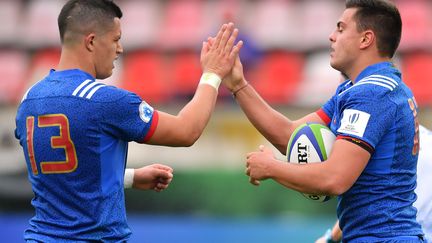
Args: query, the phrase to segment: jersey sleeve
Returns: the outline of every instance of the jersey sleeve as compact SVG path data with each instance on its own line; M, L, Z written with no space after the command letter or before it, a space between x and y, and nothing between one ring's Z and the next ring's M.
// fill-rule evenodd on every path
M334 106L335 101L333 96L328 102L323 105L320 109L316 111L316 114L324 121L327 126L329 126L332 119L331 114L333 114L335 105Z
M102 128L106 132L125 141L135 141L141 143L148 141L151 137L156 129L158 122L158 113L148 104L135 94L127 92L124 96L114 101L107 103L103 103L101 108L102 110Z
M341 84L340 83L336 90L335 95L332 96L320 109L316 111L316 114L324 121L327 126L330 126L330 123L333 118L333 115L335 111L336 107L337 99L337 95L343 91L350 82L349 80L348 80Z
M344 106L342 111L340 124L337 130L337 137L349 140L361 146L370 152L374 150L376 146L381 139L392 126L395 123L396 105L388 99L382 99L380 95L373 96L366 92L362 92L362 89L353 89L349 94L345 94L344 100L345 98Z

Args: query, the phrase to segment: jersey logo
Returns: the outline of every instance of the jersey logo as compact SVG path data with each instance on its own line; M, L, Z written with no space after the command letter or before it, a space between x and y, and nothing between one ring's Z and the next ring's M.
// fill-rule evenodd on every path
M362 111L351 109L348 109L344 110L343 115L339 129L337 131L341 133L349 134L361 137L363 137L366 128L370 117L370 114Z
M95 92L99 89L107 85L105 85L105 84L87 79L89 80L86 80L77 87L72 94L74 96L84 97L84 95L86 99L91 99Z
M143 100L139 107L139 111L140 117L145 123L148 123L152 117L154 109L144 101Z

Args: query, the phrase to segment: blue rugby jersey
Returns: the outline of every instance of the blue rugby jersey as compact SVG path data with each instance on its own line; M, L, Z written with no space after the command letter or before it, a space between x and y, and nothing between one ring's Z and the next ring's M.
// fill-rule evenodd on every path
M144 142L151 137L157 125L158 113L133 93L97 82L90 74L76 69L61 71L51 70L50 74L27 91L17 111L15 133L23 149L28 169L28 178L32 185L34 196L31 203L35 209L35 215L30 221L30 225L23 236L27 240L37 240L43 242L55 242L68 241L73 242L99 240L113 242L127 240L131 233L127 225L124 198L123 179L127 156L128 141Z
M414 239L423 234L420 226L416 221L416 210L412 205L416 198L414 191L416 184L416 169L418 154L418 132L417 107L413 94L401 80L401 74L389 61L368 66L358 77L354 84L349 80L339 85L335 95L317 112L339 139L347 139L363 147L371 153L371 157L365 169L351 188L346 192L338 197L338 205L337 212L343 234L343 242L365 242L381 241L401 237L410 237Z

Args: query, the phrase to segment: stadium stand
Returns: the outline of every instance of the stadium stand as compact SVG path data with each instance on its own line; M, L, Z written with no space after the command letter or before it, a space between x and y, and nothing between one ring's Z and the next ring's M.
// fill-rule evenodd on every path
M120 86L138 92L146 98L155 101L166 102L194 91L199 67L198 56L202 41L212 34L222 22L234 21L240 29L240 37L245 43L241 55L248 80L257 83L258 89L263 91L270 102L285 103L302 106L319 105L322 98L307 99L304 94L305 89L318 90L315 76L326 77L329 67L324 57L328 51L328 35L333 28L339 12L344 8L339 0L330 1L310 0L301 1L291 0L270 0L266 1L232 0L213 1L209 0L169 0L165 1L151 0L124 0L118 2L124 13L122 22L124 53L121 59L117 61L114 76L108 79L106 83ZM0 19L3 23L0 27L0 44L2 59L7 59L8 48L21 53L22 58L11 58L9 62L24 62L9 64L16 68L28 66L26 85L31 84L46 74L46 70L55 67L57 55L49 52L59 47L56 19L61 6L67 0L1 0L0 5ZM399 56L409 72L409 85L418 86L414 80L411 66L417 66L417 52L429 57L432 47L432 2L427 0L396 0L401 12L404 23L402 40ZM432 90L414 88L414 94L419 93L421 104L426 97L432 96ZM300 62L294 60L296 70L286 63L281 56L290 56L296 52ZM430 76L431 69L421 71L422 78ZM222 100L230 95L222 87L221 92ZM130 79L141 80L147 83L138 85ZM13 104L18 99L2 98ZM149 92L140 90L148 86L153 87ZM272 70L281 70L281 75L274 75ZM270 80L276 80L270 85L263 85ZM128 64L138 62L143 59L143 64ZM283 94L289 86L289 94ZM278 50L279 54L275 56L274 50ZM299 97L297 101L291 97ZM292 80L285 83L284 79ZM150 55L147 50L152 50Z
M0 50L0 104L18 103L22 95L23 91L25 87L25 81L27 69L28 62L28 58L25 52L18 50Z
M256 1L253 5L246 21L247 28L252 31L251 36L257 43L260 48L265 49L270 49L279 48L283 49L301 46L301 38L298 29L300 23L299 19L298 6L294 1L278 0L269 0L267 1Z
M0 22L2 23L0 26L0 45L4 46L13 45L18 38L19 32L16 30L19 29L21 18L21 8L22 6L20 1L0 1Z
M182 49L173 54L169 61L168 68L171 72L167 72L168 78L172 84L175 92L175 96L182 98L186 97L190 98L194 93L196 89L197 85L197 80L199 80L202 72L199 57L199 53L194 50L188 49Z
M402 71L405 83L409 86L415 95L418 105L423 107L432 105L432 66L432 57L429 53L419 52L415 52L417 53L406 54L402 60Z
M152 0L140 1L142 0L133 0L131 1L120 1L119 5L124 13L128 13L122 17L122 21L127 24L122 24L122 42L125 50L135 50L135 49L151 47L155 44L160 24L161 7L158 1Z
M57 17L62 7L66 1L64 0L39 0L37 1L30 1L22 13L23 25L22 24L20 39L27 48L37 48L56 47L60 46L58 30L57 24L52 24L57 22Z
M55 69L58 63L60 56L60 48L47 48L45 49L38 49L31 57L28 75L26 78L27 87L29 87L40 80L44 77L49 73L50 69Z
M202 41L207 38L208 33L210 33L208 24L203 17L203 1L199 0L178 0L176 1L167 1L165 8L165 14L161 23L158 41L158 45L165 49L188 48L198 48L200 49Z
M266 53L258 64L254 73L254 77L250 79L256 89L262 96L266 100L271 103L284 104L291 102L295 96L299 84L303 77L304 56L299 53L291 53L280 50L274 50Z
M306 62L304 68L304 76L303 81L299 82L299 87L296 93L296 97L294 100L295 104L299 106L313 106L317 104L322 104L330 98L333 95L335 90L339 83L341 78L341 74L337 71L333 69L328 67L328 65L330 58L327 51L321 51L319 52L313 52L306 58Z
M166 82L166 75L167 71L165 68L165 64L163 56L156 52L151 50L143 50L130 53L124 57L124 64L123 73L120 86L137 94L151 104L154 103L162 103L167 101L171 94L172 86Z
M401 50L408 51L418 49L432 49L432 33L431 29L432 23L432 2L423 0L413 0L409 1L403 0L399 0L397 4L400 10L401 16L403 20L403 30L401 42L400 46Z
M343 10L343 5L336 1L308 0L310 1L300 1L296 4L300 7L298 8L300 21L303 30L298 33L302 36L301 47L304 50L319 50L325 48L327 48L329 43L328 39L329 33L334 30L335 24L335 17L339 15ZM317 23L319 23L319 28L317 28Z

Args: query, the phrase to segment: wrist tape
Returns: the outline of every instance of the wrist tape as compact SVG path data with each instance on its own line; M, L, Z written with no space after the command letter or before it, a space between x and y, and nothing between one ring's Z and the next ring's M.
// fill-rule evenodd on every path
M132 188L134 177L134 169L126 169L124 175L124 186L125 190L127 188Z
M199 84L207 84L213 87L214 87L217 91L219 87L222 80L217 74L213 73L206 72L202 74Z

